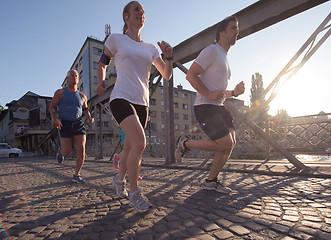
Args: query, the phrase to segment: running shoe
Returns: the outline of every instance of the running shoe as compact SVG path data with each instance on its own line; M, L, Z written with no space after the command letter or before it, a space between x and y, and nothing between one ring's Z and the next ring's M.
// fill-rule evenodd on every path
M184 136L179 136L176 143L175 158L176 162L180 163L182 162L182 158L189 150L185 145L185 143L188 139L188 137Z
M58 163L62 163L64 160L64 156L60 154L60 150L63 148L60 146L57 153L57 158L56 156Z
M226 194L231 192L232 191L231 188L223 186L216 178L215 181L210 182L206 182L206 180L204 181L202 185L202 189L209 190L214 190L221 193L225 193Z
M85 182L85 178L84 180L80 174L76 175L75 177L75 175L73 176L72 181L74 183L84 183Z
M112 184L116 189L116 193L120 198L124 198L128 196L127 190L125 188L125 182L127 181L123 181L119 180L117 175L112 178Z
M119 168L119 154L115 153L113 160L113 164L114 168L117 168L115 169Z
M140 189L139 189L133 193L129 195L129 204L130 206L135 208L138 212L143 213L141 212L145 212L152 206L149 202L147 198L142 194Z

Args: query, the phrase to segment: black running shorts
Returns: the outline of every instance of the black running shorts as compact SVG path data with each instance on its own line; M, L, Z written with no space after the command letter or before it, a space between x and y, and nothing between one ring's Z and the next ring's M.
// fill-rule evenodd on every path
M112 113L114 117L118 123L119 124L127 117L131 115L135 115L138 116L140 122L143 128L145 128L147 124L148 111L148 107L146 106L141 105L133 104L126 100L122 99L115 99L110 102L110 106Z
M208 137L213 140L219 139L229 134L229 128L234 128L233 119L230 113L224 106L220 106L209 104L205 104L201 105L194 106L195 116L200 126Z

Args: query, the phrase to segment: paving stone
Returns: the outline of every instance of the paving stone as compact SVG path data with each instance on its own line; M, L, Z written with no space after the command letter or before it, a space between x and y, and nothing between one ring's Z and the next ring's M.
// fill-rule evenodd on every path
M219 226L213 223L209 224L204 224L200 227L207 232L210 232L216 230L220 228Z
M248 222L247 222L243 224L245 227L249 228L254 231L259 231L265 228L265 226L258 224L252 221Z
M312 239L312 235L307 234L301 231L295 230L294 231L290 231L289 235L296 238L305 240Z
M198 239L203 240L214 240L214 237L211 236L207 234L202 234L204 235L200 235L198 238Z
M298 222L300 217L299 216L291 215L285 215L281 218L284 220L295 222Z
M229 229L239 235L243 235L251 233L249 232L251 231L246 228L238 225L232 225L234 226L230 226Z
M234 235L230 232L226 230L223 230L215 232L213 234L216 238L217 239L229 239L233 237Z
M205 233L204 230L199 227L191 227L186 229L190 236L194 236L199 235Z
M289 227L279 224L275 223L276 224L271 225L271 228L276 231L283 233L287 233L290 229Z
M232 225L233 225L233 223L225 219L220 219L215 222L218 224L218 225L226 228Z

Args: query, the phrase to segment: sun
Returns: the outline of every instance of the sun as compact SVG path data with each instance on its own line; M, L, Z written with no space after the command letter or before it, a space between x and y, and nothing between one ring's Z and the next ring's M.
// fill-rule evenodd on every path
M319 76L317 72L309 68L303 68L299 70L295 76L294 76L281 87L277 95L270 104L270 109L273 113L277 113L278 110L286 110L288 114L292 117L297 116L316 114L323 110L321 107L319 96L319 90L323 86L322 82L323 76ZM282 79L281 79L280 83L284 81L288 75L287 75Z

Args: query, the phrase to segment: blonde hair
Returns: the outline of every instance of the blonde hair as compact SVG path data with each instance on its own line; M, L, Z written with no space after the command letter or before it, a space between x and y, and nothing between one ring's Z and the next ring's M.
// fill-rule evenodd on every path
M123 34L127 34L126 33L128 29L128 27L125 19L124 14L125 13L129 14L130 6L131 4L136 2L139 3L138 1L133 1L129 2L124 8L123 11L123 19L124 23L123 30Z

